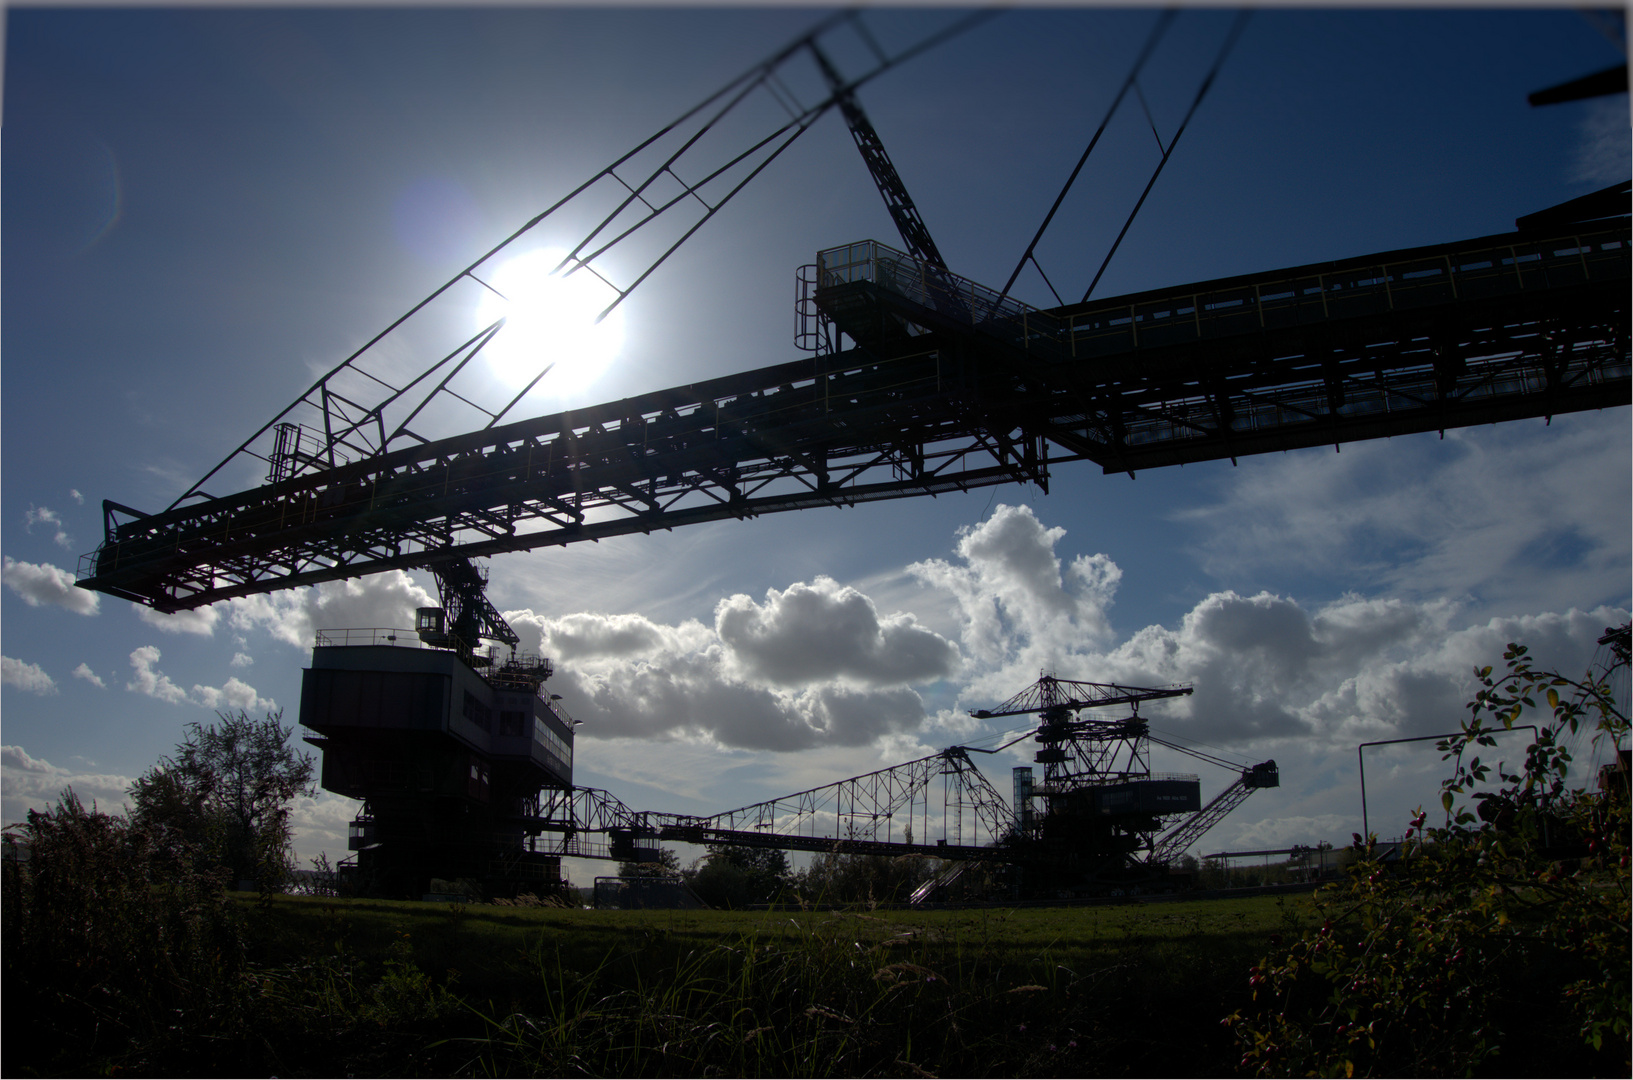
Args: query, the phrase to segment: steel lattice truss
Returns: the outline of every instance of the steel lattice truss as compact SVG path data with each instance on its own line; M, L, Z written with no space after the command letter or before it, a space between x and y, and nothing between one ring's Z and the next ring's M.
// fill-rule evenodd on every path
M548 855L603 859L625 858L629 856L612 849L622 841L656 836L647 813L632 810L611 793L600 789L576 787L569 789L547 788L534 798L522 823L531 840L529 850Z
M1148 688L1061 679L1047 673L1022 691L991 709L973 710L970 715L979 719L1038 713L1063 707L1074 711L1082 708L1121 705L1125 704L1137 707L1138 703L1190 695L1193 688L1177 685L1164 687Z
M1109 472L1137 469L1629 404L1633 385L1629 356L1630 233L1625 221L1494 236L1199 283L1042 311L961 280L973 314L954 320L937 297L941 276L934 267L872 242L824 252L811 279L816 305L828 321L810 340L843 340L836 330L883 353L954 336L979 347L1015 379L982 388L989 398L1012 398L1030 433L1041 434L1069 455L1093 460Z
M1162 836L1152 847L1150 862L1154 864L1167 864L1173 862L1203 835L1245 801L1252 792L1265 785L1265 765L1246 772L1199 811ZM1267 764L1274 773L1274 762Z
M935 352L883 362L855 350L841 356L802 361L572 412L550 415L405 449L325 471L306 473L227 497L121 522L108 510L108 540L80 566L85 585L165 610L179 610L233 597L435 562L439 558L481 556L782 510L844 505L1009 482L1048 482L1044 446L961 395Z
M260 469L271 483L376 457L399 448L433 442L422 432L440 427L437 415L453 405L481 414L489 428L501 423L553 364L541 355L536 378L507 402L475 401L458 377L504 327L502 318L464 337L446 338L450 312L463 313L485 294L497 293L490 279L502 260L528 243L550 241L563 251L556 273L592 275L606 286L606 315L666 262L670 256L821 117L841 102L854 109L856 91L876 77L987 17L987 13L968 13L926 36L891 49L882 44L859 12L845 12L824 20L622 154L462 270L329 371L176 500L172 507L213 497L205 489L239 482ZM830 58L844 53L853 71L842 76Z
M383 570L793 509L846 505L1011 482L1047 483L1051 462L1088 458L1113 471L1629 403L1627 312L1629 232L1624 227L1596 234L1495 245L1494 238L1139 295L1085 309L1042 313L969 286L964 309L989 313L982 324L953 325L930 292L940 278L924 271L914 292L910 257L873 244L844 248L848 279L819 286L816 299L868 344L859 348L409 447L338 467L307 470L243 493L146 516L106 503L106 541L81 564L81 584L166 610Z
M707 817L665 814L651 815L663 839L703 844L719 843L798 850L856 853L920 854L960 857L991 853L991 847L1012 833L1014 821L1009 805L974 765L967 748L954 746L924 758L780 798ZM930 839L939 824L942 837Z

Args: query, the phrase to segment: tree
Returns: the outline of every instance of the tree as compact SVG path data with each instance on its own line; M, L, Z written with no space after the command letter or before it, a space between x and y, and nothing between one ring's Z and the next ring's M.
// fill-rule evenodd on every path
M1625 1068L1629 1060L1629 795L1625 753L1628 718L1611 693L1609 673L1627 664L1627 626L1601 640L1614 649L1614 662L1577 680L1535 667L1525 646L1509 644L1502 678L1486 667L1474 671L1480 686L1460 733L1440 745L1454 772L1441 786L1445 825L1431 828L1421 807L1411 821L1401 860L1386 864L1371 837L1356 836L1349 881L1316 894L1321 925L1249 972L1255 1008L1228 1018L1245 1052L1242 1066L1263 1075L1371 1075L1472 1073L1500 1054L1503 1072L1523 1073L1527 1065L1557 1073ZM1491 734L1545 708L1549 711L1519 771L1497 767L1498 791L1474 793L1493 771L1477 750L1496 745ZM1569 784L1569 754L1563 739L1586 726L1616 747L1619 763L1598 790ZM1471 794L1478 808L1471 812L1458 798Z
M709 854L699 859L686 874L687 882L705 903L718 908L740 908L756 903L767 903L776 899L791 881L786 854L779 849L742 847L733 845L708 845Z
M148 830L123 817L85 808L70 788L53 807L29 811L26 822L5 827L7 856L3 861L3 949L8 1031L28 1034L8 1040L5 1073L20 1075L85 1074L89 1062L110 1074L134 1059L152 1061L142 1048L173 1043L183 1013L205 1020L225 1013L242 992L246 949L235 907L225 895L220 871L195 867L189 847L168 830Z
M917 887L939 872L942 865L940 860L920 855L888 856L824 852L815 855L805 870L793 879L797 890L808 903L865 904L898 903L906 901Z
M295 797L315 795L313 756L288 745L294 730L281 724L281 710L254 721L242 710L237 713L218 713L219 724L191 723L173 755L164 758L131 786L132 819L137 825L188 842L201 864L225 867L233 882L250 881L262 892L279 889L289 880L293 867L290 804Z
M626 861L618 863L618 873L621 878L671 878L681 875L678 857L673 850L666 848L659 848L657 861L639 862Z

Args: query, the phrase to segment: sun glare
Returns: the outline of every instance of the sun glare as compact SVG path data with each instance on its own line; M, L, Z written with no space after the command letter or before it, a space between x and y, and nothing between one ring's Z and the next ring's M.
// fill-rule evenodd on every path
M597 316L617 297L614 290L585 269L571 274L552 274L566 253L559 249L539 249L516 256L500 265L488 280L493 290L486 292L476 311L477 327L486 327L503 316L507 323L482 351L495 375L518 390L548 365L556 365L539 383L535 392L554 397L569 396L594 384L617 354L623 342L622 307L615 308L598 323Z

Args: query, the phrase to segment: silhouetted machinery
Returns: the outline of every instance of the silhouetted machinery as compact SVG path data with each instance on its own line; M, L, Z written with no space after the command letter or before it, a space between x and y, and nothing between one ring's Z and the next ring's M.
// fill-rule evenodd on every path
M1630 403L1628 184L1517 219L1518 231L1091 301L1113 246L1079 302L1038 309L1009 295L1024 267L1038 271L1037 244L1079 174L1075 168L1003 290L951 274L855 95L867 81L987 15L976 12L905 48L886 52L855 11L831 17L640 143L505 239L328 372L164 510L152 515L104 500L105 540L81 561L78 584L166 612L396 568L432 570L442 597L411 632L363 630L320 634L302 690L302 718L324 751L324 787L365 801L352 833L359 866L386 890L412 894L435 876L510 881L552 878L564 853L628 859L667 834L774 843L775 809L704 819L636 814L607 794L571 786L572 724L544 688L550 662L515 654L516 636L487 601L473 558L723 519L1027 482L1046 490L1052 465L1085 459L1112 473ZM515 243L544 226L611 211L566 251L557 273L594 275L610 290L609 312L823 114L840 109L907 250L868 241L830 249L798 274L796 342L807 358L568 412L518 419L511 415L552 363L506 402L480 402L469 372L505 322L453 333ZM1049 856L1017 864L1033 883L1135 882L1183 848L1183 833L1157 834L1172 813L1194 832L1276 777L1272 762L1245 770L1237 785L1203 808L1194 779L1154 776L1143 765L1148 732L1136 716L1109 724L1076 719L1082 684L1044 681L1066 697L1037 705L1042 782L1018 790L1012 814L960 748L833 786L912 808L937 780L969 796L973 825L994 822L1022 848ZM1236 21L1145 188L1148 195L1242 27ZM1077 167L1081 168L1174 16L1163 13ZM861 73L841 77L823 41L853 28ZM888 809L862 833L830 829L822 843L891 843ZM748 100L770 105L770 128L721 123ZM939 851L964 849L961 819Z
M1138 711L1141 703L1189 696L1189 686L1151 688L1066 680L1046 675L994 709L973 711L978 720L1033 714L1035 727L991 750L959 745L913 761L711 816L629 813L634 830L655 840L882 856L933 856L950 861L947 869L914 896L915 903L945 898L951 890L970 894L969 867L985 866L981 891L1010 898L1060 898L1180 889L1191 880L1175 866L1186 849L1255 790L1280 786L1275 761L1244 766L1154 735ZM1150 770L1152 743L1237 773L1236 779L1204 807L1199 776ZM1013 798L1007 801L975 766L972 754L994 755L1024 742L1035 742L1034 765L1013 768ZM1129 715L1107 720L1091 710L1127 706Z
M323 750L322 787L364 803L350 828L348 869L355 870L360 888L379 895L417 897L429 891L432 878L474 880L489 894L549 888L561 880L559 856L538 853L528 842L544 789L572 789L573 723L545 687L553 669L548 659L515 652L517 636L485 599L483 575L466 559L434 566L443 606L419 608L414 632L386 628L320 632L302 683L301 723L318 734L306 740ZM504 659L479 649L483 639L510 647Z
M1044 771L1040 780L1028 765L1014 768L1015 829L1004 847L1024 873L1022 887L1027 894L1175 887L1169 864L1254 790L1280 785L1274 760L1245 767L1153 735L1139 712L1140 703L1190 695L1190 687L1141 688L1065 680L1044 674L1035 684L993 709L971 713L982 719L1034 713L1040 722L1031 738L1038 746L1033 759ZM1200 778L1194 774L1150 771L1150 747L1153 743L1209 763L1239 770L1240 778L1206 806L1202 806ZM1129 716L1111 720L1083 716L1083 710L1128 705Z

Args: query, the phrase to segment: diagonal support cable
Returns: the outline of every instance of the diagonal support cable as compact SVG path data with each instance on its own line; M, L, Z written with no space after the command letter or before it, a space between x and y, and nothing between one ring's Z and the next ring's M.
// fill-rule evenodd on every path
M1250 12L1244 10L1238 14L1212 67L1203 81L1190 107L1162 156L1144 190L1080 301L1086 303L1094 290L1168 161L1192 118L1211 87L1221 67L1247 22Z
M764 92L789 109L800 109L780 78L793 62L807 63L809 45L843 27L862 27L858 12L842 12L829 16L631 148L523 224L340 361L170 504L170 509L209 497L204 490L240 457L267 461L264 444L285 426L306 427L328 446L324 454L311 456L313 463L333 456L336 425L325 403L346 398L336 387L354 378L379 383L387 392L354 402L358 414L393 435L366 452L388 453L392 439L407 436L406 421L397 422L397 408L419 416L434 397L456 393L444 378L417 404L392 388L403 348L420 349L425 323L439 319L435 333L448 324L446 305L460 302L455 289L468 280L486 289L484 266L559 213L581 208L616 184L623 187L617 210L571 244L562 265L574 264L567 273L587 270L611 287L616 299L599 315L604 318L737 194L838 101L834 93L800 110L768 134L741 133L737 145L721 147L703 138L730 111ZM990 16L987 11L956 18L894 54L886 54L863 28L862 38L873 55L867 67L843 84L847 93ZM646 262L630 283L619 288L605 266L589 265L619 244L655 233L655 225L678 220L680 237ZM704 176L704 180L682 185L682 194L667 202L653 197L654 185L665 177ZM704 191L706 183L736 181L722 195ZM484 408L490 417L502 416L517 404L514 400L496 413ZM393 376L389 381L370 371L364 362ZM340 430L355 432L359 425L342 419ZM424 374L409 381L409 387L425 386ZM747 175L726 177L729 170L740 170Z
M1060 207L1127 93L1133 87L1141 69L1157 46L1175 15L1175 9L1169 8L1161 12L1146 42L1118 93L1113 100L1101 122L1012 273L1000 292L1000 298L1007 297L1016 280L1029 261L1043 274L1035 259L1035 250Z

